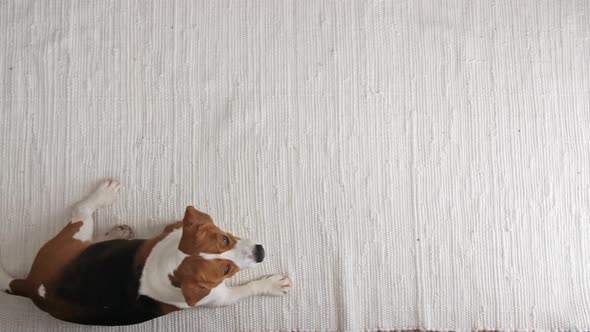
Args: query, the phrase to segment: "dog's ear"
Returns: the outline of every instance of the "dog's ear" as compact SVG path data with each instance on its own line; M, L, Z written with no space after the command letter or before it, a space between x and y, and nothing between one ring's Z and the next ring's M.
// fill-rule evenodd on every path
M215 288L220 283L206 282L200 282L186 282L181 284L181 289L186 302L190 306L194 306L198 302L205 297L210 293L211 289Z
M209 294L210 290L199 286L196 282L186 282L181 284L181 289L186 302L190 306L194 306L198 302Z
M203 212L199 211L192 206L187 206L183 220L183 227L189 227L196 226L201 224L212 223L211 217L207 214Z
M219 285L224 280L223 272L217 268L218 263L206 260L198 256L189 256L182 261L178 268L170 278L172 284L176 287L180 287L187 304L192 306L209 294L211 290Z
M197 233L199 229L202 225L210 224L214 223L208 214L201 212L197 210L192 206L188 206L186 209L184 218L183 219L183 226L182 235L181 239L179 243L179 250L185 253L190 255L195 253Z

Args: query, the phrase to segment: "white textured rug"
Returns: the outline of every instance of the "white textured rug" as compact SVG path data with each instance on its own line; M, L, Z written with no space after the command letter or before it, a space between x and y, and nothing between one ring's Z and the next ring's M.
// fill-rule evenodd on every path
M101 177L118 177L127 187L114 206L97 213L98 232L116 223L129 223L143 236L157 234L165 223L179 219L188 203L210 212L222 229L263 242L269 257L259 268L238 274L237 283L275 272L288 272L296 286L287 298L252 298L228 308L185 311L134 327L109 329L82 327L53 320L26 299L0 294L0 331L220 331L428 329L445 330L500 329L505 330L590 329L590 1L175 1L131 1L1 0L0 11L0 262L15 276L25 275L39 246L64 226L67 207L90 190Z

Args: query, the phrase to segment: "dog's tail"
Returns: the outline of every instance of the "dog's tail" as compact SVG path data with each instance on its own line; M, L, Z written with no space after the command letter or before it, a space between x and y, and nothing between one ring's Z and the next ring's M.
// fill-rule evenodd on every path
M14 295L29 297L28 288L29 290L28 284L29 285L26 279L15 279L3 269L1 264L0 267L0 291L3 292Z
M9 275L3 268L0 264L0 291L10 292L10 283L15 279Z
M12 277L2 266L0 263L0 292L5 292L9 294L27 297L29 297L28 290L29 289L28 285L28 281L25 279L17 279Z
M26 280L20 279L16 279L9 275L0 264L0 291L10 294L28 297L26 284L27 284Z

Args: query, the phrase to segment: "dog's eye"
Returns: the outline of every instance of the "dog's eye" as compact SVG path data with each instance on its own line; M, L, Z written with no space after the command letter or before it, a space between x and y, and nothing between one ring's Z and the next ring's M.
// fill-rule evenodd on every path
M231 270L231 265L228 264L225 268L224 271L224 275L227 275Z
M223 236L223 241L224 245L228 246L230 244L230 240L227 236Z

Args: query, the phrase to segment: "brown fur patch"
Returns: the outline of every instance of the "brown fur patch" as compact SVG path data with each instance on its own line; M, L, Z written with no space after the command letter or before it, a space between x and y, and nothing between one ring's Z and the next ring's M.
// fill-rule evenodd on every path
M198 211L193 206L188 206L183 221L183 234L179 246L179 250L189 255L195 255L201 253L209 253L216 254L224 252L233 248L239 239L231 234L222 231L214 224L211 218L208 214ZM224 242L224 236L230 240L228 246Z
M161 303L160 308L162 312L164 315L172 312L180 310L180 308L176 307L176 306L165 303Z
M173 286L181 288L184 297L186 301L190 306L194 305L210 293L211 289L217 287L225 278L229 278L239 271L239 268L230 260L221 259L207 260L199 256L189 256L183 260L174 274L169 276ZM225 275L225 271L229 264L230 268L229 272Z
M52 239L45 244L39 251L34 261L27 279L12 280L9 293L29 297L41 309L46 311L56 318L74 322L80 314L78 307L70 304L57 297L57 284L67 264L75 259L87 248L94 243L87 241L83 242L72 237L81 229L82 221L69 224ZM166 226L163 233L154 238L145 241L135 259L136 266L142 266L155 245L175 229L182 227L182 221ZM162 304L162 308L166 313L179 310L176 306ZM42 284L46 289L45 297L39 296L38 289Z
M38 307L54 316L65 320L69 320L75 316L78 310L66 304L60 299L56 297L56 285L67 264L81 254L92 242L78 240L72 237L80 230L83 222L81 221L71 223L66 226L53 238L42 247L37 254L32 265L30 272L26 279L22 280L15 280L10 284L11 292L16 295L21 295L29 297ZM45 298L39 295L38 290L41 285L46 289Z
M210 290L217 286L226 278L232 276L240 270L232 261L222 259L206 260L197 255L202 252L213 253L222 253L234 247L239 239L231 234L222 231L214 225L210 216L189 206L186 210L183 221L166 226L161 234L154 238L145 240L134 258L134 263L138 268L143 266L155 245L176 229L183 227L181 240L179 244L179 250L191 255L183 260L178 268L170 278L172 284L181 289L187 303L192 306L209 294ZM81 241L72 237L80 230L83 222L79 221L68 224L53 238L40 249L33 263L29 274L26 279L13 280L10 285L10 293L31 298L37 306L57 318L68 321L75 321L83 315L80 308L58 297L57 292L58 283L68 264L76 259L87 248L94 243L87 241ZM161 303L160 307L163 313L169 313L180 309L173 305ZM43 297L38 294L40 285L46 289ZM224 274L229 264L230 271Z
M191 206L187 206L182 224L183 231L179 246L179 250L190 256L183 260L174 274L169 276L173 286L180 288L187 303L192 306L209 294L210 290L219 285L225 278L229 278L239 271L239 267L229 260L220 259L206 260L198 255L202 253L219 254L232 249L239 239L231 234L224 232L215 225L211 217L207 214L197 210ZM223 274L229 265L229 273Z

